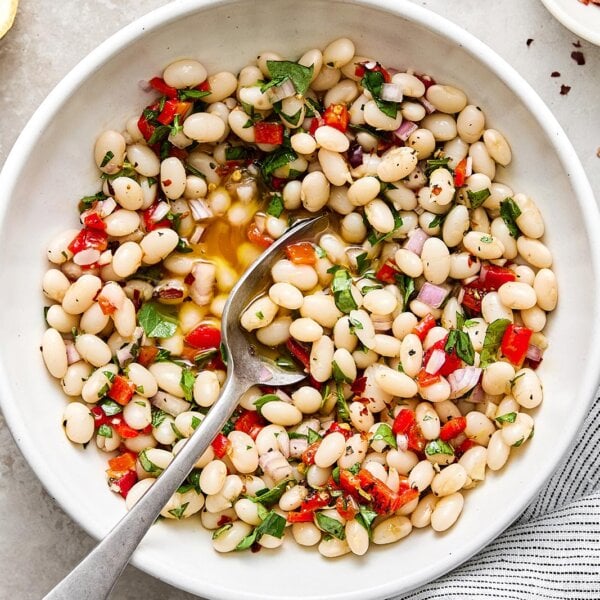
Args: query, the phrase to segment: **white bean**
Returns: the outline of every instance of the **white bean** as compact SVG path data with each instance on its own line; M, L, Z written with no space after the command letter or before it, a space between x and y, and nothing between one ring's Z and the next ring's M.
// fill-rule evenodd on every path
M99 277L89 274L84 274L72 284L66 292L62 302L62 307L67 313L75 315L81 314L91 307L98 292L102 286L102 281Z
M191 115L183 122L183 133L189 138L202 143L216 142L222 137L225 132L225 124L221 118L213 114L200 112Z
M74 443L85 444L89 442L93 436L94 432L94 419L89 409L82 402L72 402L67 405L63 414L63 425L68 439Z
M460 491L443 497L437 502L431 516L431 526L434 530L439 532L447 530L455 523L463 509L464 503L464 499Z
M505 283L498 288L498 296L503 305L512 309L527 309L535 306L537 299L535 290L530 285L520 282L514 281Z
M66 374L68 366L66 347L63 339L59 332L55 329L49 328L43 334L41 347L42 351L42 356L46 366L51 375L57 378L63 378Z
M536 373L532 369L526 368L518 370L513 380L512 392L515 399L522 407L529 409L534 408L542 402L543 396L541 383Z
M555 309L558 301L558 288L555 274L549 268L543 268L538 271L535 277L533 284L533 288L536 294L538 306L545 311L551 311Z

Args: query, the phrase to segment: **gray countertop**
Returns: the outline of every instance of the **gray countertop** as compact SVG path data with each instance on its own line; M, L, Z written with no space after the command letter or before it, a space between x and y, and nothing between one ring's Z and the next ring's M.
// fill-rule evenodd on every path
M428 0L416 2L456 22L484 41L516 68L537 91L554 113L572 141L597 195L600 190L600 121L597 110L600 93L600 48L580 41L586 64L579 67L570 55L578 38L554 20L538 0L505 0L493 2L477 0ZM72 67L101 41L134 19L167 2L163 0L138 0L134 3L115 0L21 0L16 24L0 43L0 167L5 160L22 127L45 96ZM92 548L93 540L79 529L44 490L19 452L0 413L0 599L38 599ZM152 578L133 567L128 567L111 596L116 599L183 600L192 597ZM561 84L572 87L567 95L560 95ZM551 77L552 72L560 73L559 77Z

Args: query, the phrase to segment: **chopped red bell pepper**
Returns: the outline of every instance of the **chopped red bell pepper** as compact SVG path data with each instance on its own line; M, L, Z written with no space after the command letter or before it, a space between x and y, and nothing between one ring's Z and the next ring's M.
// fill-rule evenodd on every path
M249 241L254 244L263 248L267 248L275 241L269 235L259 230L258 226L254 220L248 227L247 232L247 236Z
M95 428L99 428L99 427L108 423L109 422L109 418L100 406L95 406L90 409L94 420L94 424Z
M420 428L416 422L409 430L407 434L408 444L408 449L413 451L419 453L423 452L426 445L427 441L423 435Z
M331 500L331 496L329 492L325 490L315 490L308 495L302 502L300 506L300 511L314 511L321 508L328 506Z
M226 436L222 433L218 433L212 442L211 445L215 454L216 458L223 458L227 453L231 445L231 443Z
M503 285L508 282L512 282L516 281L516 274L508 268L489 264L483 264L480 271L479 279L484 289L488 291L496 291Z
M166 217L156 222L153 219L153 215L159 205L157 201L148 208L142 212L142 217L146 233L160 228L171 228L171 223Z
M83 221L85 228L104 232L106 229L106 224L98 214L98 213L92 211L85 214Z
M173 99L169 99L164 104L163 109L157 117L157 121L163 125L170 125L177 114L182 120L193 105L191 102L181 101Z
M393 284L396 282L395 277L399 272L395 263L395 262L390 259L385 262L379 269L376 273L376 278L380 281L389 284Z
M353 519L358 512L358 507L356 501L350 496L346 496L342 495L337 498L335 507L338 513L344 519L348 521Z
M210 85L209 80L207 79L201 83L194 88L195 89L202 91L206 91L210 92L212 91Z
M309 242L299 242L286 246L285 250L286 256L289 260L295 264L311 265L315 265L317 258L314 246Z
M135 470L136 462L136 454L132 452L127 451L109 460L108 463L110 470L117 472L124 472L132 470Z
M103 314L108 315L114 314L116 308L114 304L107 298L101 294L97 297L97 301Z
M95 249L102 252L108 247L108 237L105 232L92 229L83 228L69 245L68 248L74 255L86 249Z
M448 336L446 336L433 344L425 353L423 357L423 365L427 366L430 358L435 349L445 351L445 361L434 375L441 375L445 377L456 370L462 367L462 360L457 356L455 348L449 353L444 350L447 342Z
M373 475L366 469L361 469L358 474L358 479L362 489L372 497L371 503L374 510L380 514L384 514L396 511L406 503L411 501L419 495L418 490L409 489L400 494L396 493L383 482Z
M334 421L327 430L326 435L331 433L338 432L342 434L347 440L352 436L352 432L350 426L344 423L339 423Z
M455 450L455 454L457 457L461 456L468 450L475 446L479 445L473 440L466 438Z
M487 292L479 279L477 279L462 287L463 297L461 303L464 308L473 316L480 315L481 313L481 301Z
M155 346L142 346L139 350L138 355L136 359L138 363L145 367L147 367L154 362L157 355L158 355L159 351Z
M286 347L293 356L296 359L304 366L305 370L308 370L310 365L310 351L307 349L300 343L290 337L286 343Z
M416 419L414 411L409 409L401 409L395 418L392 427L392 432L395 434L407 434L416 421Z
M468 159L464 158L457 164L454 170L454 183L455 187L460 187L465 184L466 176L466 172L467 160Z
M321 440L317 440L308 446L306 450L302 454L302 462L306 465L310 465L314 464L316 452L321 443Z
M528 350L530 340L533 332L526 327L515 325L511 323L507 327L504 333L501 343L501 350L503 355L514 365L521 365L525 358Z
M427 373L424 367L417 375L416 379L419 386L422 387L427 387L434 384L438 382L441 378L439 374L431 374Z
M107 395L117 403L123 406L127 405L129 403L135 392L135 385L125 377L121 375L116 375L109 390Z
M221 343L221 331L216 327L204 324L200 324L185 336L185 343L197 349L205 350L211 348L219 348Z
M134 471L129 471L118 479L112 483L117 486L120 495L124 498L126 498L130 490L135 484L138 480L137 473Z
M131 427L125 422L121 416L117 417L113 417L110 421L111 425L121 438L126 439L131 439L137 437L141 432Z
M257 436L260 432L267 424L264 418L256 411L251 411L245 410L236 421L234 427L235 431L241 431L251 436L251 438L255 440Z
M308 133L313 136L315 135L317 129L322 126L325 125L325 121L321 118L317 117L313 117L313 118L310 124L309 131Z
M163 78L158 77L154 77L148 82L151 87L160 93L169 97L169 98L177 97L178 90L175 88L166 84Z
M421 319L413 329L412 333L417 335L421 341L424 341L427 334L432 328L436 326L436 321L432 314L428 313L426 316Z
M289 511L287 514L287 521L290 523L298 523L313 522L314 518L314 511L310 510L304 511L300 510L298 511Z
M361 63L355 67L355 76L362 78L367 71L372 72L379 72L383 75L384 83L390 83L392 79L390 74L380 63L376 63L375 66L368 68L365 63Z
M443 425L440 430L439 438L443 441L447 442L464 432L467 424L466 417L462 416L453 418Z
M348 127L349 121L350 119L348 110L346 104L330 104L323 114L323 120L326 125L333 127L345 133Z
M258 144L262 144L281 145L283 142L283 133L284 129L283 124L279 123L261 121L254 123L255 141Z

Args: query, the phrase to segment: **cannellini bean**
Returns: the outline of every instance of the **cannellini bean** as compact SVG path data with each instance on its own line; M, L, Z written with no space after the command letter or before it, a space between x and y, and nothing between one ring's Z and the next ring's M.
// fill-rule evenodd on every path
M494 179L496 171L496 165L494 161L490 156L484 143L479 141L472 144L469 149L469 157L471 157L474 172L484 174L492 180Z
M427 460L422 460L415 465L411 470L409 474L408 481L411 488L415 488L420 492L424 491L428 487L429 487L436 473L432 464L432 463Z
M115 252L112 262L113 269L118 276L125 278L135 273L142 263L143 251L141 247L137 242L129 241L120 245Z
M421 255L421 259L423 263L423 273L428 282L438 285L442 283L448 278L450 267L450 261L448 248L440 238L430 238L425 241Z
M43 360L47 368L51 375L57 378L62 378L67 374L68 362L65 343L59 332L56 329L50 328L43 333L41 347Z
M416 151L418 160L423 160L430 157L435 150L435 138L431 131L427 129L419 128L410 135L407 141L407 146L412 148ZM411 120L409 116L403 111L404 118ZM420 117L423 118L424 114Z
M225 124L221 118L213 114L200 112L191 115L183 122L183 133L189 138L201 143L216 142L222 137L225 132Z
M364 432L368 431L374 424L374 417L372 413L366 405L360 402L351 402L348 406L351 423L358 430Z
M170 157L162 160L160 171L160 181L161 187L166 197L170 199L177 199L183 195L186 187L186 174L185 169L181 160L175 157Z
M405 516L393 516L382 521L373 528L372 539L373 543L378 545L385 544L394 543L407 536L412 530L412 525L410 519Z
M364 460L368 450L368 441L359 433L358 433L351 436L346 442L345 450L343 454L339 459L338 463L340 468L345 469L349 468L358 463L361 464Z
M291 284L302 291L309 291L317 285L318 281L318 277L314 268L309 265L297 265L286 259L277 261L273 267L271 273L274 282L278 283L282 282Z
M450 383L442 376L439 381L429 386L419 388L419 392L422 398L431 402L439 402L447 400L450 396L451 392Z
M409 250L400 247L395 254L395 261L400 270L404 273L413 278L419 277L423 272L423 264L419 256Z
M353 520L347 522L345 528L345 534L346 540L351 551L358 556L364 555L368 549L369 543L369 534L365 528L358 521L353 519Z
M77 336L75 340L75 347L82 358L95 367L99 367L110 362L112 355L111 351L107 344L100 338L98 336L91 334L85 333Z
M321 147L334 152L345 152L349 147L349 140L344 133L333 127L326 125L317 128L315 132L315 140Z
M348 166L344 158L340 153L321 148L318 153L318 160L325 176L330 183L335 186L341 186L352 181Z
M332 376L332 363L334 352L334 344L330 337L324 335L313 343L310 355L310 372L312 376L316 381L323 382L327 381Z
M498 290L498 296L503 305L512 309L527 309L535 306L537 299L535 290L529 285L525 283L515 281L503 284Z
M461 111L457 118L457 130L458 134L463 141L469 144L477 142L483 133L485 124L485 118L483 113L479 107L472 105L466 105Z
M212 371L205 370L198 373L194 382L193 391L194 400L200 407L209 407L213 405L219 397L220 391L220 384L217 375Z
M510 363L499 361L489 365L484 369L481 381L482 388L487 393L491 395L498 395L507 393L510 387L511 382L515 376L515 369Z
M501 430L503 441L509 446L519 446L530 438L533 432L534 424L532 417L525 413L520 412L516 416L514 423L506 423Z
M376 177L367 176L356 180L348 189L348 200L355 206L363 206L375 199L380 192L381 187L379 182Z
M456 492L439 499L431 515L431 526L434 530L439 532L447 530L455 523L463 509L464 503L464 498L460 492Z
M459 460L459 464L465 469L468 478L464 487L467 488L485 479L485 475L487 456L487 449L481 446L474 446L466 451Z
M87 380L83 386L81 394L84 401L89 404L98 402L100 398L100 393L102 390L106 391L110 387L112 376L117 374L119 368L111 362L97 369Z
M140 246L143 252L143 262L148 265L156 264L168 256L175 248L179 242L179 236L174 230L165 228L159 228L147 233L140 242Z
M258 329L256 333L257 339L263 344L267 346L274 347L285 343L290 338L290 326L292 322L291 317L280 317L273 320L271 324L265 327Z
M70 283L67 277L58 269L48 269L44 275L42 282L42 291L47 297L57 302L61 303L67 290L69 289Z
M419 337L413 333L409 333L403 338L400 350L400 358L403 369L407 376L411 377L415 377L421 369L423 353L422 345Z
M188 59L182 59L169 64L162 74L166 84L177 89L189 87L194 87L206 80L207 72L203 65L196 60Z
M106 227L106 233L111 236L118 237L122 237L127 236L133 233L139 228L140 218L138 212L122 209L112 213L104 219Z
M246 433L239 431L233 431L227 436L231 444L231 452L229 456L232 463L239 473L252 473L258 468L258 452L256 448L254 440Z
M482 446L487 446L492 435L495 431L495 427L492 421L487 416L480 412L476 411L471 411L466 416L466 427L464 431L466 436Z
M487 449L487 466L493 471L500 470L505 464L508 459L510 452L510 446L505 443L502 434L502 430L498 430L491 436Z
M467 482L467 473L464 467L459 463L455 463L446 467L438 474L434 477L431 483L431 489L434 494L439 497L448 496L460 490Z
M409 376L405 374L382 365L375 373L375 381L385 392L403 398L409 398L417 394L417 385Z
M415 413L416 413L416 418L425 439L432 440L439 438L440 426L440 420L435 410L431 404L427 402L422 402L417 405Z
M92 371L92 367L84 361L78 361L68 366L65 374L61 381L61 385L64 392L69 396L80 396L82 392L85 381L88 379Z
M406 147L394 147L383 154L381 162L377 165L377 175L381 181L390 182L401 180L408 176L414 169L417 165L418 158L417 153L413 148Z
M460 252L450 254L450 267L449 276L455 279L465 279L473 276L477 274L481 267L480 261L477 257L473 257L470 253L466 252Z
M254 301L243 313L240 320L241 325L248 331L251 331L270 324L273 320L278 310L277 306L268 296L264 296Z
M132 144L127 147L127 159L138 173L146 177L156 177L160 171L160 161L151 148L140 143Z
M328 201L330 186L329 182L323 173L319 171L315 171L305 176L301 185L301 199L304 207L311 212L317 212L323 208Z
M190 403L175 395L167 392L159 391L152 399L152 404L158 408L171 415L176 417L179 414L190 409Z
M123 164L125 155L126 145L125 139L119 132L112 130L105 131L97 138L94 149L94 156L96 164L103 173L109 174L113 174L119 171Z
M410 312L403 312L396 316L392 324L392 331L395 337L402 340L410 333L411 333L418 321L416 316Z
M540 308L546 311L551 311L556 308L558 296L558 290L556 277L550 269L546 268L542 268L537 273L534 280L533 287L537 299L537 303Z
M535 332L539 332L543 330L546 324L546 312L538 306L528 309L520 311L520 315L524 325Z
M386 131L393 131L399 128L402 122L402 115L399 110L396 117L390 117L382 112L373 100L368 100L364 106L364 118L367 124L378 129Z
M322 397L318 390L310 386L303 386L291 394L293 404L304 414L311 414L319 410L322 402Z
M262 407L262 414L269 422L286 427L296 425L302 421L302 413L297 407L289 403L281 401L273 401L266 404Z
M419 461L418 457L414 452L392 449L386 454L386 461L388 465L402 475L408 475L412 469L416 466Z
M427 89L426 96L427 100L438 110L443 113L451 114L460 112L464 109L467 103L467 98L463 91L455 87L447 85L434 84Z
M223 71L214 74L208 77L208 81L210 92L210 94L202 98L203 102L209 103L220 102L232 95L237 87L237 77L232 73L227 71Z
M302 546L313 546L321 540L321 531L312 523L306 522L308 523L294 523L292 526L292 535L297 543Z
M420 500L417 506L411 515L411 524L417 528L424 528L431 524L431 516L434 510L438 500L433 494L428 494Z
M487 150L492 159L499 164L506 167L512 160L512 155L510 147L504 136L498 131L494 129L486 129L483 134L483 139Z
M155 378L159 388L179 398L184 398L184 392L181 386L182 375L183 371L182 367L172 362L155 362L149 366L149 371L153 376Z
M549 250L541 241L522 235L517 240L517 247L520 255L528 262L535 267L542 269L543 268L548 268L552 266L552 256Z
M318 550L321 555L328 558L335 558L347 554L351 551L347 541L345 540L340 540L334 537L325 537L320 542L318 546Z
M342 317L342 314L336 306L333 296L318 293L312 295L306 296L300 309L300 316L311 319L323 327L333 328L338 319Z
M400 356L401 348L401 342L391 335L379 334L375 334L375 342L374 351L381 356L390 357L396 357Z
M142 208L144 202L142 189L139 183L130 177L117 177L111 181L111 185L114 191L114 198L119 205L125 209L134 211Z
M543 236L545 229L543 218L534 201L529 197L523 194L515 194L513 200L517 205L521 213L515 220L520 230L527 236L533 239L537 239Z
M269 290L269 296L274 303L282 307L291 310L299 309L302 305L304 299L301 291L289 283L280 282L272 285Z
M485 294L481 303L482 311L482 315L489 324L498 319L506 319L513 321L514 319L512 310L503 303L498 292L490 292Z
M536 373L532 369L526 368L518 370L513 380L512 389L512 393L516 401L523 407L529 409L534 408L540 404L543 398L542 385Z
M62 304L63 309L69 314L76 315L84 313L87 309L91 307L98 292L102 286L102 281L99 277L89 274L84 274L73 283L66 292L63 299Z
M434 137L437 142L451 140L457 136L457 128L455 119L451 115L440 113L435 113L426 116L421 122L422 127L431 131Z
M205 466L200 474L199 483L201 490L206 494L216 494L220 492L225 482L227 475L227 466L222 460L213 460Z
M372 313L378 315L387 315L393 312L397 306L397 299L392 293L384 289L376 289L368 292L364 297L363 302L363 306Z
M127 424L135 429L141 430L150 425L152 421L151 406L149 401L145 398L135 393L130 402L123 408L123 416Z
M344 435L338 432L334 432L324 437L315 454L315 464L320 467L325 468L335 464L345 451L346 441Z
M469 214L467 208L463 205L456 205L448 212L442 228L442 237L444 242L448 248L453 248L457 246L462 242L464 234L469 230Z
M63 425L67 436L69 440L75 443L84 444L88 443L94 435L94 419L89 409L82 402L72 402L67 405L63 414Z
M316 150L317 146L315 138L309 134L304 132L300 132L291 136L290 141L292 148L298 153L307 155L312 154ZM292 211L294 208L285 207ZM285 201L285 190L284 192L284 203Z
M500 258L504 252L504 247L500 241L488 233L475 231L470 231L463 237L463 243L466 249L477 257L488 260Z
M393 213L387 204L383 201L379 199L374 199L367 204L364 208L365 216L373 228L380 233L389 233L393 231L395 227L395 221Z
M251 533L253 527L249 524L239 520L232 523L228 523L216 531L212 538L213 548L218 552L224 553L233 551L244 538Z

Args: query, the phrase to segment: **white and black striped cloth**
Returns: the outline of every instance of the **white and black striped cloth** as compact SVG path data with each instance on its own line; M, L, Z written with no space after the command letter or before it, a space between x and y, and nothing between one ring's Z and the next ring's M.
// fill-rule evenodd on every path
M548 600L600 600L600 397L595 403L570 454L536 499L516 522L492 543L462 566L439 579L395 600Z

